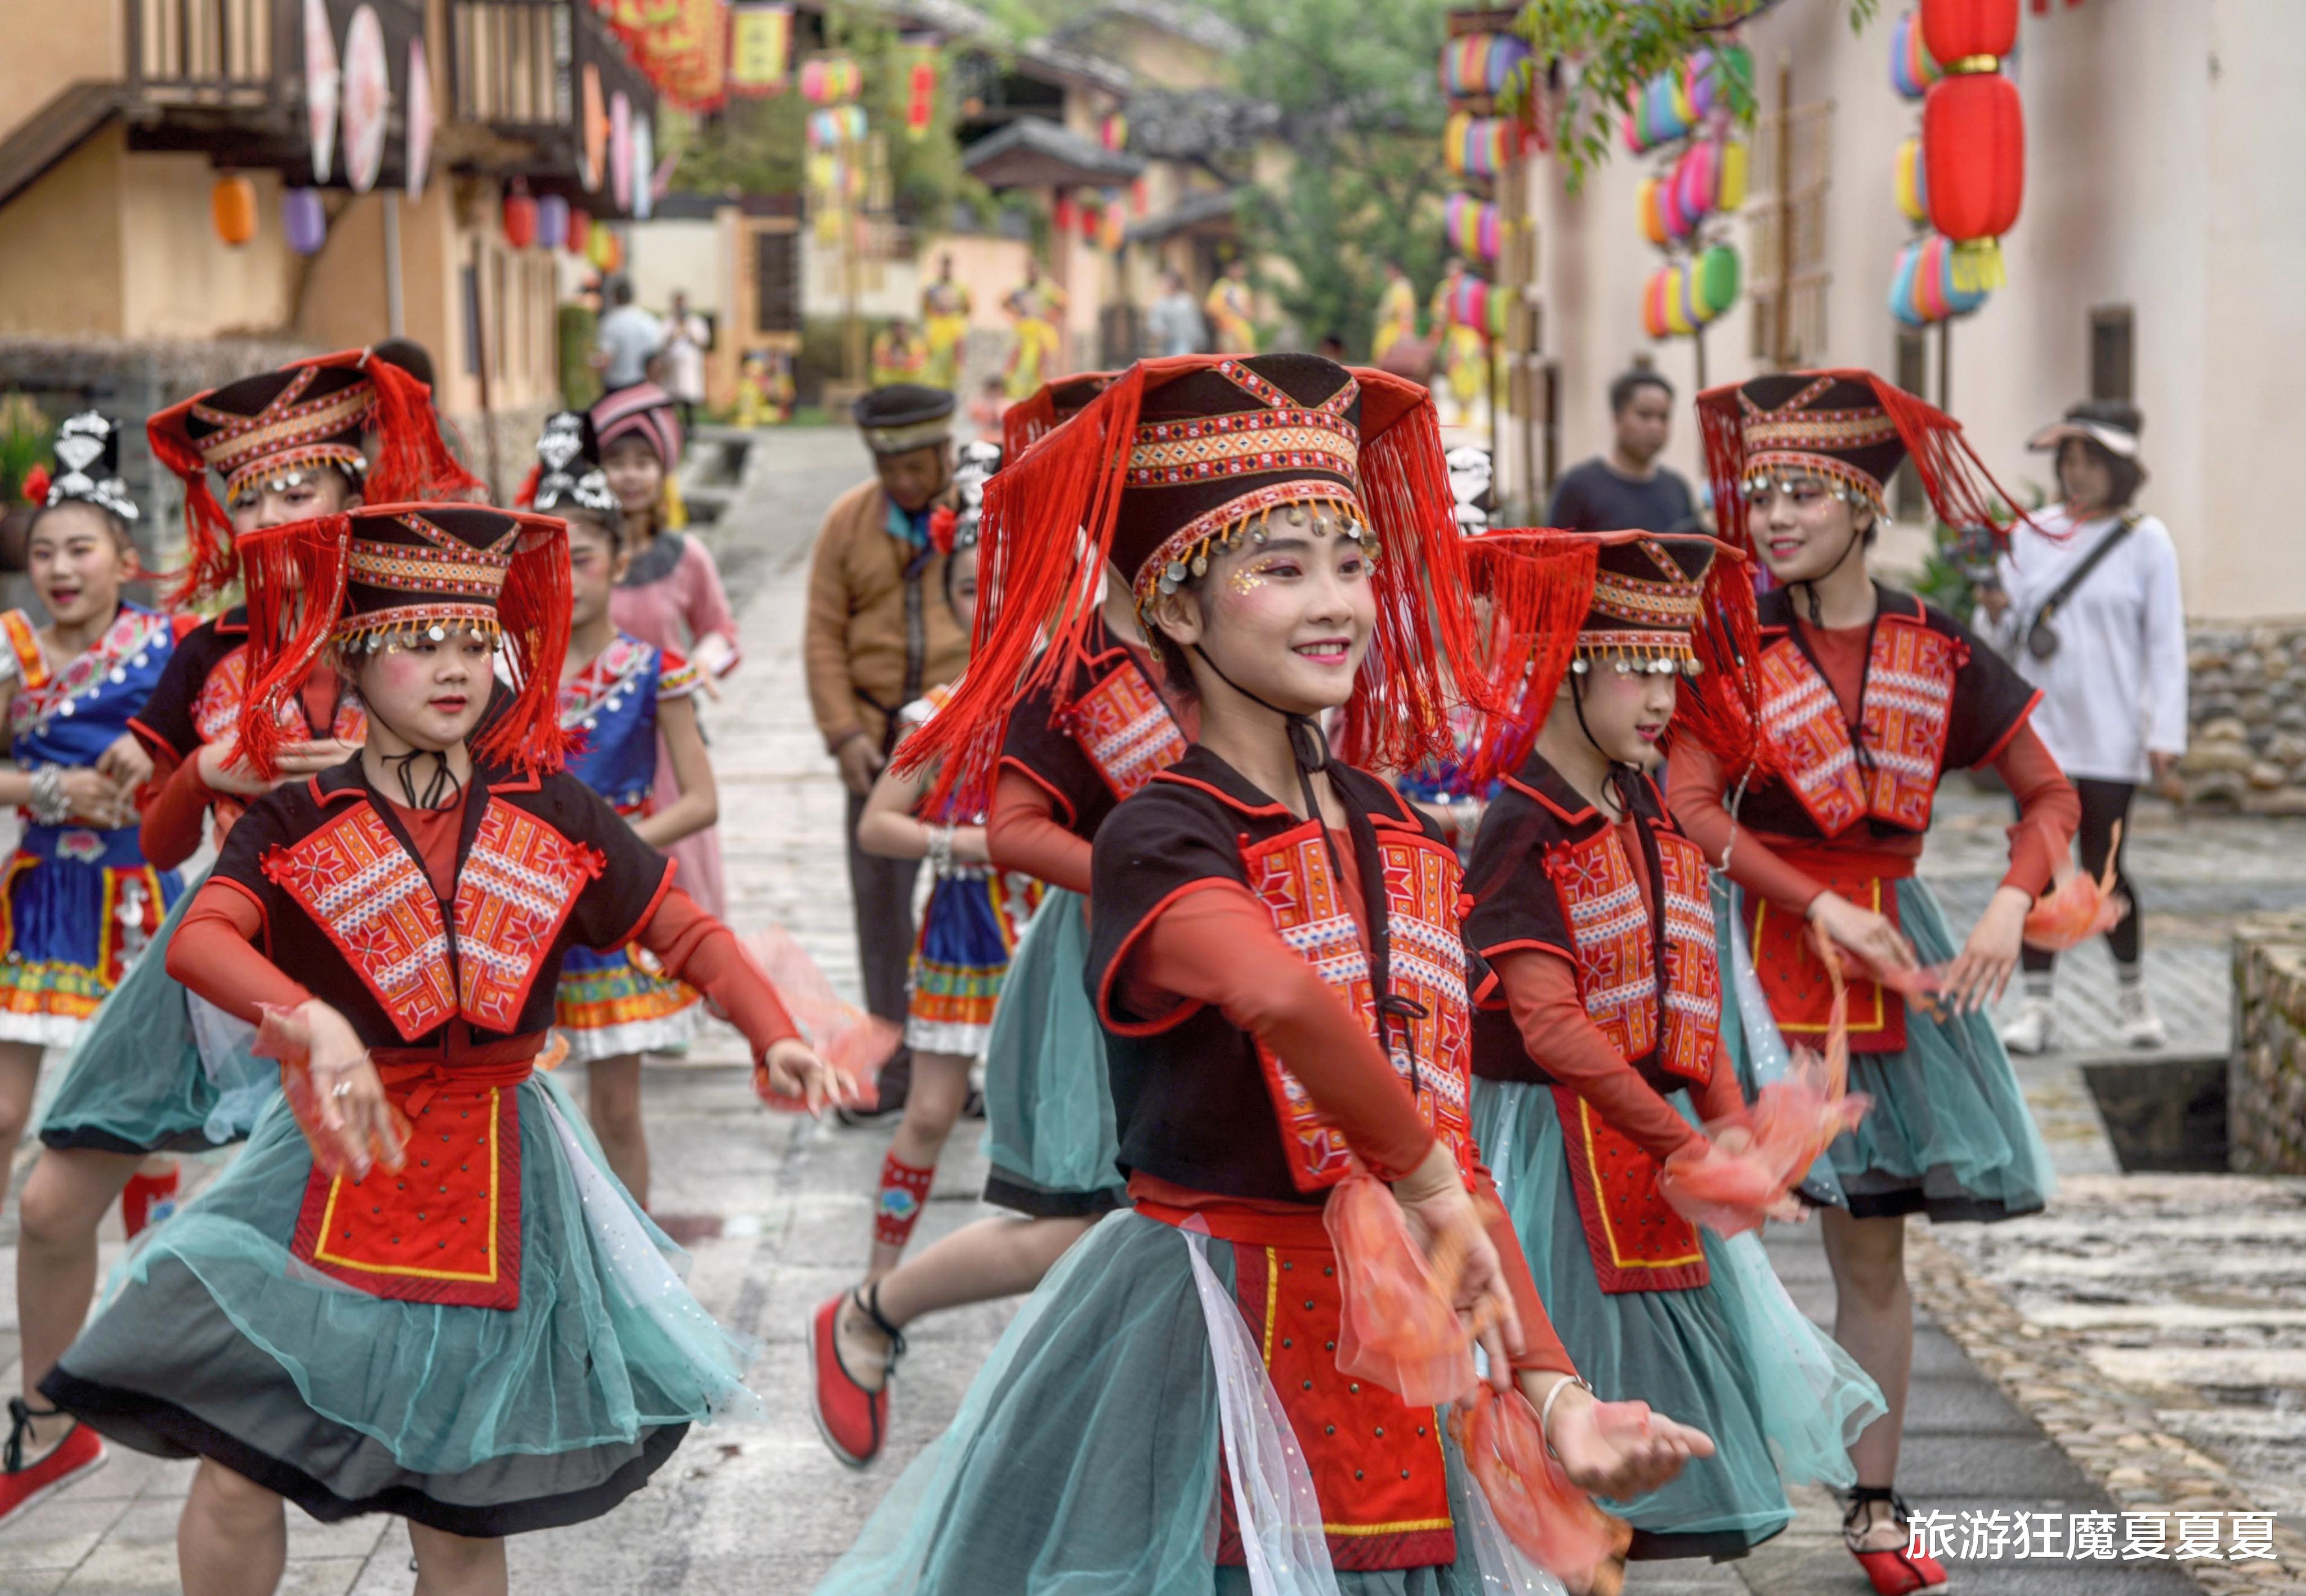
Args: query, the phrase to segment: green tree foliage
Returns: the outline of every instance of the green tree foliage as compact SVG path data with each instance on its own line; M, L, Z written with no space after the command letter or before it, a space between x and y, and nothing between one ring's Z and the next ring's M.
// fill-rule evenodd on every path
M1516 20L1515 31L1533 45L1533 59L1525 64L1505 97L1507 107L1517 114L1546 114L1552 123L1555 151L1574 190L1618 148L1620 122L1630 93L1728 29L1765 12L1781 0L1526 0ZM1727 56L1723 81L1734 115L1749 119L1756 107L1749 59ZM1833 0L1847 6L1853 32L1863 29L1878 9L1879 0ZM1544 92L1539 91L1542 73L1550 80Z
M1440 160L1439 140L1448 110L1436 79L1448 7L1439 0L1219 0L1214 8L1242 30L1248 43L1234 57L1235 88L1279 107L1294 162L1286 177L1242 206L1239 220L1252 254L1277 256L1291 270L1267 283L1308 346L1337 335L1356 358L1365 357L1387 263L1398 263L1423 291L1439 279L1446 249L1440 228L1440 201L1453 184Z

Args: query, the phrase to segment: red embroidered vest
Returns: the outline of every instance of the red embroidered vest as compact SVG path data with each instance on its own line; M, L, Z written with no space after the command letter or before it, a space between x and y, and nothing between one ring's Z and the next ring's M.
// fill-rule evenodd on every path
M1394 1069L1412 1086L1422 1117L1471 1179L1476 1156L1470 1128L1470 1006L1456 913L1461 867L1454 850L1419 833L1380 837L1393 990L1423 1009L1422 1018L1387 1020ZM1342 994L1373 1037L1379 1034L1369 959L1319 825L1311 822L1243 849L1251 890L1267 907L1282 935L1325 982ZM1322 1191L1345 1178L1354 1159L1344 1138L1282 1062L1260 1043L1257 1050L1290 1153L1292 1176L1301 1191Z
M1721 994L1706 865L1701 850L1687 838L1661 829L1652 832L1659 854L1658 899L1664 945L1663 993L1660 992L1657 930L1616 828L1605 826L1582 842L1558 845L1547 851L1544 866L1560 895L1574 946L1579 990L1589 1017L1629 1063L1651 1057L1670 1074L1702 1085L1711 1080L1719 1035ZM1553 1088L1571 1180L1599 1284L1606 1293L1695 1288L1707 1284L1711 1273L1695 1228L1666 1204L1657 1187L1658 1161L1567 1087Z
M1764 723L1786 757L1788 784L1823 836L1836 838L1867 815L1912 832L1926 831L1943 763L1956 676L1966 657L1962 644L1914 619L1883 613L1874 626L1861 706L1859 734L1866 756L1863 769L1833 689L1789 635L1765 646L1758 662Z
M1700 1085L1710 1080L1721 998L1706 865L1701 850L1685 836L1656 831L1662 879L1658 883L1665 942L1666 991L1660 1002L1658 948L1648 908L1615 828L1604 827L1583 842L1557 845L1546 853L1545 866L1561 898L1576 952L1579 991L1589 1016L1627 1061L1637 1062L1655 1053L1661 1068Z
M1125 799L1182 756L1189 746L1166 703L1134 664L1125 664L1112 671L1074 703L1066 714L1067 728L1116 799Z
M319 924L411 1043L460 1012L476 1029L506 1034L517 1024L526 995L585 881L599 875L606 863L594 849L568 840L534 815L491 798L462 866L447 922L423 865L405 849L372 805L363 800L291 847L275 850L263 860L263 870ZM453 937L456 978L452 986L448 955Z

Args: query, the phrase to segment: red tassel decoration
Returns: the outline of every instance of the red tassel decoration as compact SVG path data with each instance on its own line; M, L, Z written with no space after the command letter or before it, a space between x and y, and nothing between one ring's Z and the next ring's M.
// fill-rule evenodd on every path
M532 465L513 501L516 508L525 510L534 508L536 493L541 482L542 467L541 461Z
M478 502L486 499L485 486L450 454L431 406L430 388L410 373L363 350L351 356L331 355L300 363L320 365L357 364L370 377L377 395L372 423L379 436L377 457L370 463L363 495L366 503Z
M27 474L22 484L21 496L29 503L38 506L45 504L53 485L51 475L44 464L36 464Z
M1002 414L1004 463L1013 463L1021 457L1028 448L1057 426L1053 385L1045 385L1031 395L1007 406Z
M243 577L248 611L246 682L237 729L241 764L268 780L278 775L279 753L292 735L280 712L301 689L329 641L343 607L352 524L349 516L339 514L251 533L233 550Z
M952 553L958 525L958 513L950 506L938 506L931 512L927 533L929 545L938 554L949 557Z
M1693 642L1701 673L1681 682L1667 742L1668 754L1681 737L1689 736L1712 754L1729 781L1738 782L1777 772L1761 713L1761 690L1757 672L1760 646L1755 591L1747 559L1738 550L1725 545L1708 573Z
M1491 533L1472 541L1468 550L1472 591L1489 609L1488 632L1479 670L1499 709L1484 716L1477 742L1463 763L1464 774L1475 789L1519 772L1542 730L1575 653L1578 631L1592 605L1601 540L1547 529Z
M148 440L156 459L182 480L185 487L186 566L166 597L168 607L176 608L210 599L229 586L238 574L230 518L210 487L209 469L184 425L194 400L186 400L154 414L147 422Z
M568 746L559 716L559 671L568 646L571 606L566 523L554 517L521 514L512 562L499 599L498 614L515 689L513 699L472 747L476 757L532 776L560 770Z

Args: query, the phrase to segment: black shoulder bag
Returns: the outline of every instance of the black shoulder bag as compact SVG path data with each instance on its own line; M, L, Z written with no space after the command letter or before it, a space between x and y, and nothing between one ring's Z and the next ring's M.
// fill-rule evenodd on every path
M2136 511L2124 512L2117 524L2048 596L2034 614L2024 635L2027 650L2036 660L2046 661L2058 653L2062 642L2051 623L2058 612L2109 554L2132 533L2139 519Z

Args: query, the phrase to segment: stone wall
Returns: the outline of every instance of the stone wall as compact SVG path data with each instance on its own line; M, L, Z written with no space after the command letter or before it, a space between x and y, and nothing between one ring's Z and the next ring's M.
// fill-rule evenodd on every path
M2190 630L2191 747L2181 770L2188 806L2276 815L2306 815L2306 619L2242 625L2198 623Z
M2257 916L2237 926L2233 943L2235 1005L2234 1049L2229 1063L2227 1114L2231 1167L2241 1174L2306 1174L2306 913Z

